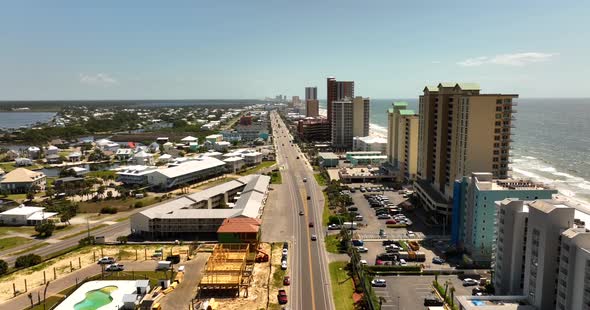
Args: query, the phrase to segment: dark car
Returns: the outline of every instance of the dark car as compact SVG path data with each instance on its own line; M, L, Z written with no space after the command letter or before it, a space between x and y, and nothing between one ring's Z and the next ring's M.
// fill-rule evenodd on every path
M301 210L299 213L300 216L304 215L304 212Z
M385 246L395 244L395 241L393 240L384 240L383 242L382 240L382 245Z
M283 249L288 249L289 246L287 242L284 242L283 245Z
M166 261L170 261L173 264L179 264L180 262L180 255L171 255L167 257L166 256Z
M307 199L308 200L312 199L311 198L308 194Z
M314 223L313 222L309 222L309 227L314 227Z
M443 306L444 303L437 298L433 296L429 297L425 297L424 300L424 306Z
M278 291L278 295L277 296L279 305L280 304L286 304L288 301L287 294L285 290L282 289Z
M350 207L349 206L348 211L358 211L358 208L356 207Z
M283 285L288 286L290 285L290 278L289 276L285 276L283 281Z

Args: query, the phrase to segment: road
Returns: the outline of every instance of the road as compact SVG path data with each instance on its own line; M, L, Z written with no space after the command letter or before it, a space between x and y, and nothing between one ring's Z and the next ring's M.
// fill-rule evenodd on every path
M46 257L52 254L72 247L78 245L80 239L87 237L87 234L80 234L64 240L61 240L55 243L51 243L40 248L18 254L19 256L31 253ZM104 236L107 238L113 236L128 235L130 232L129 220L125 220L108 226L92 230L91 233L92 236ZM2 258L7 262L9 266L13 266L17 256L9 256L11 253L2 253L7 256ZM27 244L27 248L36 244L45 241L43 240L38 240L40 241ZM75 233L75 231L67 233ZM12 251L16 251L13 248ZM101 225L99 224L95 226Z
M291 137L284 123L274 110L271 114L271 120L277 153L277 161L282 173L283 185L287 190L278 198L277 205L291 206L290 213L285 214L292 219L294 242L289 258L290 262L292 284L290 301L292 309L314 310L319 309L334 309L328 267L328 261L324 243L324 229L322 225L323 195L313 176L313 171L296 145L291 145ZM311 235L317 235L317 241L311 241ZM314 223L313 227L309 227L310 222ZM305 177L308 182L303 182ZM304 215L299 215L302 210Z

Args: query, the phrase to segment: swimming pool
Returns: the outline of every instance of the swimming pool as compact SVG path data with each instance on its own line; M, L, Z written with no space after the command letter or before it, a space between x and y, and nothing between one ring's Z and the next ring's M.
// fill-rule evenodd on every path
M85 299L78 303L74 305L74 310L96 310L103 306L108 304L112 302L113 298L111 297L111 293L117 290L119 287L112 285L106 286L102 288L93 290L86 292L86 296Z
M471 300L472 304L476 306L482 306L486 305L486 302L485 301L477 300L473 299L475 300Z

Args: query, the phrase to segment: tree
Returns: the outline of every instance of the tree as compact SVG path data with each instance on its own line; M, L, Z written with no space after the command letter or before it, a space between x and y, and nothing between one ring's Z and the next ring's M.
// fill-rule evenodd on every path
M37 231L38 232L40 237L48 237L52 235L52 234L55 229L55 225L54 223L50 221L46 221L38 224L35 227L35 231Z
M42 262L42 258L38 255L34 254L29 254L21 256L20 256L16 259L15 264L15 268L24 268L33 266L38 264Z
M69 212L65 212L60 215L60 220L62 223L66 223L66 224L70 225L70 224L69 220L73 217L71 213Z
M113 192L111 191L107 191L106 196L107 194L107 199L112 199L113 197Z
M119 243L124 244L126 244L128 241L128 236L118 236L116 239Z
M35 192L31 190L29 190L26 194L26 199L30 201L32 201L35 197Z
M46 188L46 196L48 196L51 200L55 194L55 191L53 186L49 185Z
M98 187L97 192L96 192L98 197L101 198L102 198L105 192L106 188L104 185L102 185Z
M5 274L8 270L8 265L5 260L0 260L0 275L1 275Z

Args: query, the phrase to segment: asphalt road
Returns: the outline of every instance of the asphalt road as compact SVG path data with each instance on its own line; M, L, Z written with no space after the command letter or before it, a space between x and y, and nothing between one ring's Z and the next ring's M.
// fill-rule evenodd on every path
M87 237L87 234L81 234L55 243L51 243L40 248L24 252L18 255L19 256L31 253L33 253L44 257L71 247L78 245L80 239ZM96 236L103 236L107 237L113 236L128 235L130 232L129 220L124 220L126 221L116 223L102 228L96 229L91 231L91 235ZM3 258L8 264L10 266L14 265L17 256L6 256ZM32 243L27 245L30 247L36 243Z
M323 309L334 309L332 298L326 251L324 245L324 233L322 223L323 195L313 176L313 172L296 145L291 145L291 137L285 125L276 112L271 113L271 119L277 152L277 160L282 174L283 184L286 188L286 193L278 198L277 204L291 206L291 213L286 215L292 218L294 240L289 262L292 282L290 301L292 309L304 309L308 310ZM317 235L317 241L311 241L311 235ZM314 222L314 227L309 227L310 222ZM300 211L304 211L304 215L299 215ZM303 182L303 178L307 178L307 182Z

